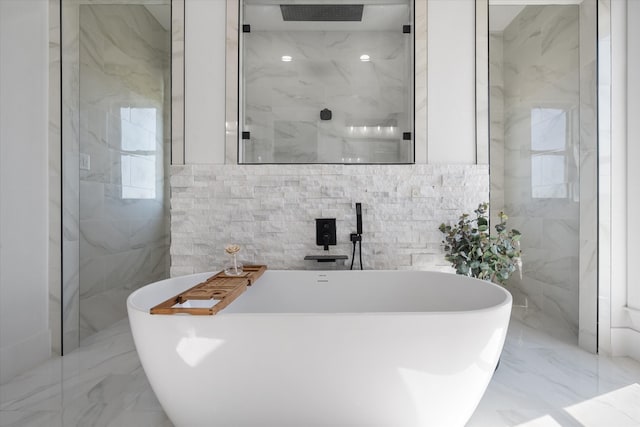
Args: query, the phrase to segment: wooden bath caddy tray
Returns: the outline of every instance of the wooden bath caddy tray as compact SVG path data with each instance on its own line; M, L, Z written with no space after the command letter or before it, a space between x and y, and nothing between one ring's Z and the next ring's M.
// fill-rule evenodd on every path
M255 283L268 267L264 265L245 265L243 268L243 274L239 276L228 276L222 271L210 277L206 280L183 292L161 303L150 309L150 314L174 314L183 313L195 315L214 315L227 306L241 294L245 291L247 287ZM208 306L198 307L196 301L205 302L203 303ZM214 305L211 304L212 300L218 301ZM193 300L193 304L188 302Z

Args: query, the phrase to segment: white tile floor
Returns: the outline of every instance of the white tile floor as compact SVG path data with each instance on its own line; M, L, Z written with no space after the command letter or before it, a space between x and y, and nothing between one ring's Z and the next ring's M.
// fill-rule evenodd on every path
M629 359L591 355L576 347L572 333L557 323L542 319L539 315L515 308L500 365L484 397L468 425L472 427L529 426L598 426L607 427L640 426L640 364ZM73 426L119 426L152 427L171 426L149 386L136 354L127 321L123 321L87 339L79 349L62 358L53 358L37 368L0 387L0 426L40 427Z

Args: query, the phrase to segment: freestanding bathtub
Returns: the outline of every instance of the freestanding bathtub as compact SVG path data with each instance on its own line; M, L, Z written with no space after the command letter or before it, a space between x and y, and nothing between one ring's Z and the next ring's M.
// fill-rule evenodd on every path
M132 293L127 300L130 323L138 354L151 385L167 414L176 426L334 427L339 426L463 426L477 406L496 368L506 335L512 303L511 295L501 287L487 282L447 273L402 271L268 271L255 284L216 316L149 315L150 307L210 277L211 272L174 278L148 285Z

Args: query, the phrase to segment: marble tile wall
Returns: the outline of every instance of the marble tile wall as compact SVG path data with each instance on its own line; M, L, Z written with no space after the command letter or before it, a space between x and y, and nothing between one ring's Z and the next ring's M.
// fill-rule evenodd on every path
M242 131L251 131L251 140L244 143L244 163L274 163L399 163L412 161L412 141L403 140L403 132L411 132L411 78L413 71L411 64L411 35L403 34L400 27L397 31L360 31L356 32L334 31L255 31L243 34L244 53L243 62L245 71L244 86L245 117ZM325 107L332 111L332 120L320 120L319 114ZM281 60L283 55L291 55L292 61L286 63ZM359 59L364 54L370 55L370 61L364 62Z
M230 242L242 245L241 260L252 263L266 263L271 269L320 269L323 265L313 261L303 261L304 255L325 253L315 240L315 218L336 218L338 245L330 249L330 254L345 254L351 258L352 246L348 235L355 230L355 202L361 202L363 207L363 261L365 269L434 269L451 271L444 259L441 246L442 236L437 227L443 222L455 221L462 212L471 212L479 203L488 200L488 165L419 165L254 165L188 165L171 167L171 276L222 269L225 261L224 246Z
M170 140L170 34L142 5L82 4L79 8L79 226L79 311L80 340L127 316L125 298L135 288L168 276L169 250L168 182L164 177L169 164Z
M582 217L595 215L595 168L591 169L583 163L595 145L594 135L595 119L588 111L594 111L595 100L588 88L596 86L590 69L596 66L588 52L595 51L595 42L581 26L581 13L584 25L595 25L595 20L585 20L584 15L596 12L573 5L559 6L527 6L500 35L493 34L491 38L491 71L492 193L494 212L503 207L510 218L509 225L523 232L524 278L512 278L510 285L524 290L529 300L540 307L544 313L567 321L578 335L580 313L579 298L581 284L595 276L595 270L582 262L586 258L595 258L595 244L591 250L581 243L583 230L588 225L580 223ZM595 236L589 235L587 247L595 241ZM586 181L588 188L581 188Z

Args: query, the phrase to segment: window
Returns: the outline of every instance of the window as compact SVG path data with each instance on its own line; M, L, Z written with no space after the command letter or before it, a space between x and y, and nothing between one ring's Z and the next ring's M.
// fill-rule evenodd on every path
M156 199L156 150L158 137L157 124L157 108L148 108L124 107L120 109L121 121L121 153L122 199Z
M531 185L533 198L566 198L570 196L567 167L567 150L570 145L569 115L566 110L555 108L533 108L531 112Z

